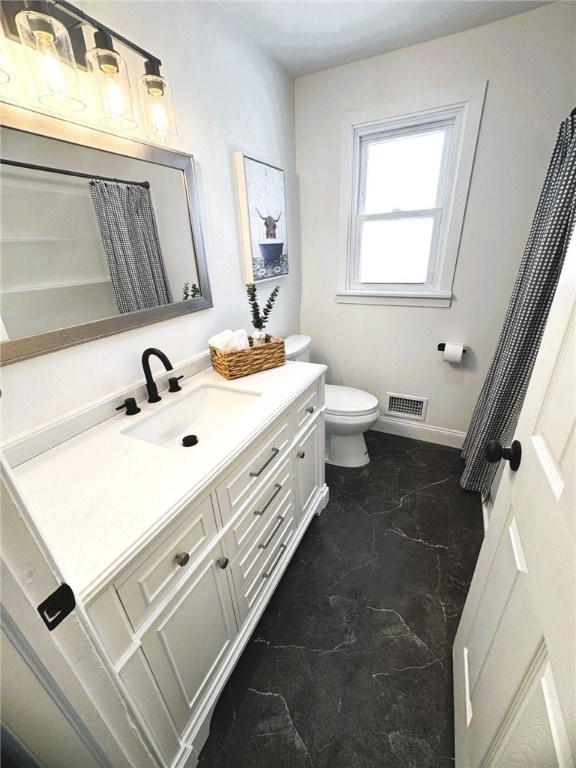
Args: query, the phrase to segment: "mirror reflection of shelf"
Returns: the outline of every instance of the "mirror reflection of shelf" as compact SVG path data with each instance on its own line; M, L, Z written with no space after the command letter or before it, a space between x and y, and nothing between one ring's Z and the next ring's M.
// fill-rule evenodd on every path
M55 286L87 284L94 281L109 282L110 276L105 257L101 246L88 250L88 246L94 241L88 236L71 237L65 236L39 236L15 237L11 236L0 240L2 250L1 283L4 290L18 289L35 286L47 288ZM84 253L83 259L78 257L78 253ZM85 255L91 253L90 259Z
M45 333L57 327L63 327L99 320L118 311L110 279L94 278L75 282L70 281L32 286L14 286L1 292L2 319L5 327L6 335L4 339Z
M107 284L111 285L111 280L106 278L97 277L92 279L87 279L80 281L64 281L57 283L48 284L26 285L7 287L0 288L0 295L15 293L38 291L46 291L92 285L103 284Z
M24 236L0 236L0 243L25 243L29 242L33 243L44 242L82 242L82 238L70 237L52 236L48 237L40 236L36 237Z

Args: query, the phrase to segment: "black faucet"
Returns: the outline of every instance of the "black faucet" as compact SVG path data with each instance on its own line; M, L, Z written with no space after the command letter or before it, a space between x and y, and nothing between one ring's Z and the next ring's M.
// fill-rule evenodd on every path
M147 348L142 355L142 364L146 380L146 387L148 394L148 403L154 403L160 401L161 397L159 396L157 386L153 379L150 367L150 357L155 356L159 358L164 365L166 370L173 370L173 367L167 356L160 350L156 348Z

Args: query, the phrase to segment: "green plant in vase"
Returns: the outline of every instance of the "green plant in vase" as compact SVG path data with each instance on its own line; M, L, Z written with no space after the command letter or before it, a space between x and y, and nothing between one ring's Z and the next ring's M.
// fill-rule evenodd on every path
M262 311L261 311L257 296L257 290L254 283L247 283L246 285L248 300L251 308L252 324L255 331L252 333L253 345L257 346L266 343L266 336L264 329L267 323L272 309L279 292L281 286L276 286L272 291Z
M201 295L200 289L197 284L193 283L185 282L183 288L183 301L188 299L197 297Z

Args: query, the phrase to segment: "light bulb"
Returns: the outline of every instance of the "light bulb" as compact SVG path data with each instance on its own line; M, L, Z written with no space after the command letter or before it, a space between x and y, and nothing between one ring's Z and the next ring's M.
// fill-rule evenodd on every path
M15 18L19 36L25 50L38 101L46 107L61 111L73 111L84 109L85 105L80 96L74 56L68 32L62 23L49 15L26 9L18 13Z
M104 73L103 98L106 104L106 111L112 116L119 117L126 113L127 109L126 101L123 93L121 84L118 82L117 73L112 71Z
M156 133L160 136L164 137L168 132L168 119L164 105L158 100L155 98L151 105L151 122L154 133Z
M56 51L53 38L48 34L44 32L34 32L33 34L37 41L37 50L40 55L40 73L46 89L49 93L58 98L63 98L66 93L66 82L63 70Z
M137 124L133 116L131 91L127 67L124 59L113 49L111 35L98 29L95 35L96 48L92 49L86 53L86 63L99 93L103 113L100 119L101 125L118 130L132 130Z
M146 123L146 131L149 138L156 142L167 143L170 138L175 138L177 134L174 116L174 109L170 84L159 74L159 63L155 61L146 61L146 74L139 79L139 86L143 113Z

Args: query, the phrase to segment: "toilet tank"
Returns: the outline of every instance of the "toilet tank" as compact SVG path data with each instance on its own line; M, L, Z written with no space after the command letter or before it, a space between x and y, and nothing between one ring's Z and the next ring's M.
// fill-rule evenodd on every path
M284 340L285 346L285 351L286 359L288 360L304 362L309 362L311 338L305 335L291 335Z

